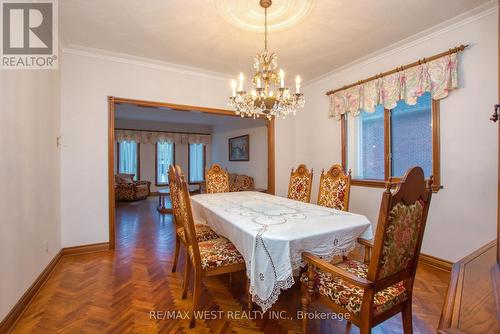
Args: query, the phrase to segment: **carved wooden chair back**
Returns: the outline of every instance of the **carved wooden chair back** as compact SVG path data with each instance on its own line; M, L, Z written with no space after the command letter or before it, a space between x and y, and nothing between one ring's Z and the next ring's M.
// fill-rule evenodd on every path
M206 193L216 193L229 192L229 179L228 172L219 165L215 163L212 167L206 170L205 180L206 182Z
M201 258L196 233L194 220L191 203L191 200L187 183L181 171L180 173L180 168L176 168L176 173L175 177L178 188L178 193L179 219L185 230L187 247L188 254L191 257L195 272L201 272L202 268L201 263Z
M412 167L406 174L393 194L390 189L390 183L386 186L386 190L383 195L370 263L368 268L367 279L377 283L374 293L394 284L403 281L407 292L411 294L415 274L416 270L432 194L432 177L429 183L425 181L423 169L419 167Z
M310 172L307 168L305 164L300 164L295 171L292 167L290 178L288 192L288 198L291 199L304 202L310 202L311 190L312 186L313 174L313 168Z
M349 202L351 179L351 173L349 169L348 175L344 173L342 166L334 163L326 173L322 169L320 180L317 205L319 205L344 211L348 211L349 206Z
M168 170L169 188L169 193L172 205L172 210L174 218L174 222L176 226L176 229L183 227L180 222L179 217L178 219L179 213L179 204L178 195L179 197L178 190L179 186L176 179L176 168L181 168L178 166L170 165Z

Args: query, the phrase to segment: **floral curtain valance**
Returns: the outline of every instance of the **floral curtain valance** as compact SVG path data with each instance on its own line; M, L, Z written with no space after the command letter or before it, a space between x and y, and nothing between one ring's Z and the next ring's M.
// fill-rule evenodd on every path
M160 142L165 142L179 144L195 144L199 143L206 144L210 144L211 140L211 135L199 134L172 133L170 132L145 131L115 129L115 139L118 141L134 141L143 144L155 143Z
M426 92L430 92L433 99L441 99L448 96L449 91L458 87L457 68L458 68L457 57L457 53L453 53L442 57L383 77L330 94L330 105L329 116L340 120L342 114L348 113L353 116L357 116L361 111L374 112L376 105L381 104L387 109L391 109L395 107L398 100L404 100L407 104L412 105L417 104L417 98Z

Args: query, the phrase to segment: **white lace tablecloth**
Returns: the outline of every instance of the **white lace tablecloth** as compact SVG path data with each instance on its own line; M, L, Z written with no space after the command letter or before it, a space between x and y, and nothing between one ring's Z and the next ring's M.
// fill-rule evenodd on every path
M258 192L232 192L234 193L204 194L192 196L192 203L195 219L205 220L216 233L229 239L241 253L245 260L253 300L265 311L275 303L281 291L292 286L294 282L293 272L301 266L301 254L307 251L329 260L336 255L344 255L354 249L357 237L371 239L373 235L371 223L365 216L336 210Z

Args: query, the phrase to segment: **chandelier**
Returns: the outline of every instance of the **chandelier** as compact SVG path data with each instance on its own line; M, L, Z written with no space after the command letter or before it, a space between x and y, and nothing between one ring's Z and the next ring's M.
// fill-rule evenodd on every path
M305 100L303 95L300 91L301 78L298 75L295 80L296 88L295 93L292 93L289 88L285 86L285 72L281 69L277 72L277 55L274 53L269 53L267 47L267 8L271 6L273 0L260 0L260 6L264 8L265 18L264 51L254 57L254 66L255 73L251 81L253 88L249 94L244 89L244 75L241 71L238 78L238 83L234 78L231 82L232 95L229 99L228 105L236 110L234 112L242 117L249 117L256 118L263 116L270 120L273 116L284 118L290 114L296 114L297 110L304 107Z

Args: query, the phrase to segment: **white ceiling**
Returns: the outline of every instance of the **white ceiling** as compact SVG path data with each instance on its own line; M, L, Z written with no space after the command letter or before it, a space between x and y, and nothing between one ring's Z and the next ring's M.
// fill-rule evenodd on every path
M118 119L140 121L149 121L165 123L172 123L176 125L183 124L201 125L216 129L222 130L250 128L266 125L266 120L262 119L252 119L230 116L223 116L204 113L197 111L185 112L187 111L178 111L166 108L158 108L140 107L129 104L118 104L115 110L116 112L115 117Z
M245 30L232 23L220 8L221 0L64 0L60 2L61 11L60 20L63 44L67 47L80 46L99 49L200 68L212 71L234 75L242 70L248 74L252 71L253 56L263 48L263 33ZM309 12L293 26L269 33L269 49L278 53L278 65L293 77L299 73L307 81L355 60L487 3L491 5L495 1L483 0L314 0ZM243 2L246 7L250 0L230 0ZM252 0L257 8L259 0ZM287 0L275 0L276 4Z

